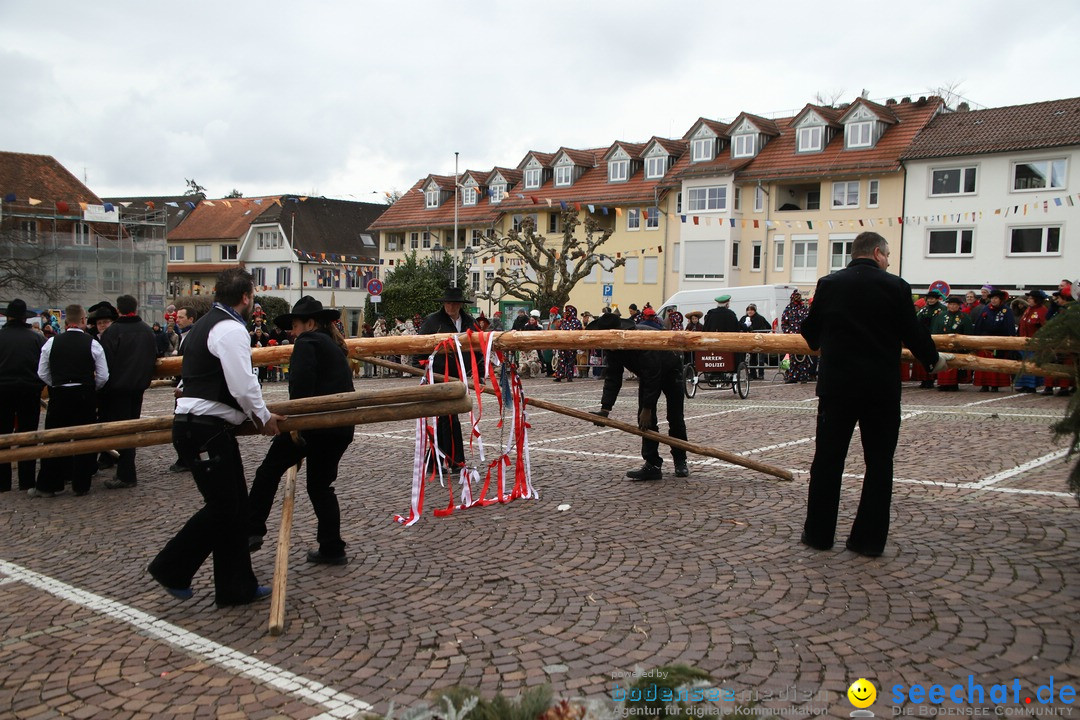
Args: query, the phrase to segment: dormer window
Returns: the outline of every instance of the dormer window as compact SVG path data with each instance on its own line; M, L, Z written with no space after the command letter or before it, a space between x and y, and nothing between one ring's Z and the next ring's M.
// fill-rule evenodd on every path
M715 155L715 138L709 137L695 139L692 142L692 161L695 162L709 161L714 159Z
M609 172L609 182L624 182L628 180L629 170L629 160L614 160L609 162L608 166Z
M555 179L554 186L559 187L569 186L572 184L573 176L573 165L560 165L555 168Z
M802 153L815 152L819 152L823 149L824 131L824 127L820 126L811 126L799 128L797 135L797 152Z
M526 189L535 189L539 188L541 184L542 170L538 168L529 168L525 170L524 176Z
M474 186L470 186L462 188L462 206L474 206L477 202L477 188Z
M489 189L490 204L496 204L500 203L506 193L506 184L492 184Z
M425 207L429 209L438 208L440 204L440 191L437 187L425 191Z
M668 156L664 156L650 157L646 159L646 179L655 179L662 178L666 172L668 161Z
M755 157L757 149L757 134L741 134L732 137L732 156L737 158L742 157Z
M873 144L873 121L862 121L848 124L845 131L846 145L847 148L858 148L871 147Z

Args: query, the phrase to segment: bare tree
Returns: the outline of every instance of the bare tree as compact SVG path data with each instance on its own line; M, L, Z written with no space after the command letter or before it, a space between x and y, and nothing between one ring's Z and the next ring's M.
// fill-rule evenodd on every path
M229 194L225 196L228 199L234 199L243 198L243 193L237 189L235 187Z
M44 297L51 301L60 300L70 289L70 279L57 276L55 271L59 251L55 245L49 246L37 234L9 228L0 234L0 294L7 295L23 294L39 298Z
M195 181L195 179L184 179L188 188L183 195L188 196L201 194L205 196L206 189Z
M943 83L936 87L928 89L928 92L942 98L947 108L960 109L959 105L964 101L962 94L961 95L963 80L954 79Z
M601 223L589 215L582 221L575 210L566 209L560 215L563 230L561 241L550 241L547 236L537 233L531 216L524 219L519 230L512 228L505 237L490 235L484 240L480 256L501 255L522 260L522 269L501 267L496 273L490 287L479 296L490 299L508 296L528 302L534 307L562 306L566 304L574 287L599 265L609 271L626 263L626 257L617 258L601 253L600 249L613 233L613 228L601 228ZM584 238L578 238L576 232L580 225L584 227Z
M826 107L833 107L837 105L844 96L845 91L843 88L831 91L819 91L814 94L814 104Z

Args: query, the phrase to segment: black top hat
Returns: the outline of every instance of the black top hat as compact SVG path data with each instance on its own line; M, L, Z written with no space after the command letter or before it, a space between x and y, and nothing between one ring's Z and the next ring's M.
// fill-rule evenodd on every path
M294 305L291 313L280 315L274 319L274 323L279 327L286 330L291 329L293 319L313 319L319 322L337 321L340 317L340 311L335 309L324 309L321 302L310 296L304 296Z
M439 302L455 302L464 303L467 301L464 295L463 287L447 287L442 298L439 299Z
M108 319L114 321L118 319L119 315L118 310L107 301L102 301L90 307L88 310L87 321L94 322L101 319Z
M946 304L963 304L964 300L959 296L953 295L948 298Z
M1026 293L1025 295L1041 301L1045 301L1048 297L1044 290L1038 289L1034 289Z
M10 301L4 315L10 319L15 320L25 320L27 316L27 307L25 301L17 298Z
M633 330L635 326L632 320L620 318L613 313L606 313L591 322L584 328L587 330L608 330L612 329Z

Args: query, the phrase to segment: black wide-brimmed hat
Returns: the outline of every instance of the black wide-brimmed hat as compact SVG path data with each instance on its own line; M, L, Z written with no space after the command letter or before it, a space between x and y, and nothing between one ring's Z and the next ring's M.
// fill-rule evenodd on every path
M321 302L310 296L303 296L293 307L292 312L280 315L274 319L275 325L286 330L291 329L293 319L299 319L304 320L313 319L319 322L337 321L340 317L340 311L335 309L324 309Z
M10 301L4 313L6 317L12 320L25 320L27 317L27 307L25 301L17 298Z
M88 308L87 320L91 322L96 322L97 320L106 319L116 321L119 317L118 311L112 304L107 301L102 301Z
M608 330L612 329L633 330L635 326L632 320L620 318L613 313L605 313L589 323L585 328L587 330Z
M459 287L448 287L443 294L443 297L439 299L439 302L455 302L464 303L468 301L465 299L463 288Z

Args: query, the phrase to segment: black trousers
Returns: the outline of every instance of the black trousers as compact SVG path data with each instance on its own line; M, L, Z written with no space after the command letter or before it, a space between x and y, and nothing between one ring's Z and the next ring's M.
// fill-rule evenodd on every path
M50 387L49 399L44 428L51 429L96 423L96 394L93 386L74 386L70 387ZM40 492L58 492L62 490L66 481L70 481L73 492L84 493L90 489L92 476L96 470L96 461L94 454L42 459L36 485Z
M666 369L661 378L661 391L665 398L667 411L667 420L669 424L668 436L679 439L687 440L684 412L685 399L681 366ZM650 464L659 468L663 462L659 454L659 442L643 438L641 452L643 459ZM686 463L686 451L676 448L670 448L675 464ZM650 409L653 411L653 422L648 429L658 432L657 406Z
M256 471L249 497L249 521L247 527L247 535L266 536L266 525L282 476L291 467L307 457L306 482L307 492L318 522L317 535L320 552L329 557L343 556L346 545L340 535L340 511L333 484L337 477L340 460L352 440L351 429L349 435L303 434L304 446L295 445L288 433L275 436L264 460Z
M461 464L465 462L465 452L460 419L457 415L437 416L436 425L437 441L439 448L445 455L448 463L455 464Z
M804 532L815 546L830 547L835 537L843 469L855 424L859 424L866 466L860 501L848 542L861 550L879 552L884 548L889 530L894 455L900 428L900 399L884 400L878 398L820 397L818 408L815 457L812 463Z
M185 464L190 467L197 487L206 502L166 545L150 564L149 570L156 579L169 587L189 588L194 576L208 556L213 555L215 600L218 605L242 604L251 601L257 586L247 545L246 521L249 514L247 489L241 455L231 425L206 418L190 421L182 415L176 417L173 427L173 442Z
M144 391L119 391L106 389L101 396L101 411L102 421L111 422L138 419L141 415ZM119 450L116 479L122 482L135 483L137 479L135 464L135 448L127 448Z
M3 400L0 404L0 434L7 434L15 431L24 432L37 431L40 419L40 389L3 389ZM18 462L18 490L26 490L32 488L35 482L36 461L32 459ZM0 491L10 491L12 487L12 468L10 463L2 463L0 467Z

